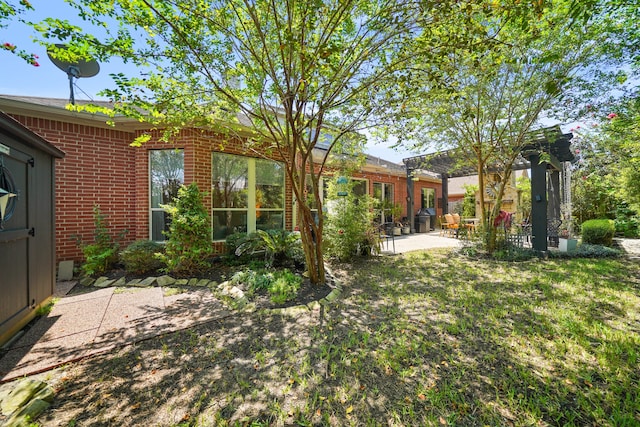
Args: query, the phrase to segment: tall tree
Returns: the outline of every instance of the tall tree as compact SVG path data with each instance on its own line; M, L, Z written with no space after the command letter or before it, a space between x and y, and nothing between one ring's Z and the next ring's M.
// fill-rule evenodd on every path
M113 112L137 117L165 130L165 136L182 127L220 127L221 119L240 128L238 112L254 136L248 141L281 156L296 200L310 280L317 283L325 281L322 251L323 217L316 222L305 196L307 186L310 181L316 206L321 206L318 184L329 156L336 151L361 149L363 140L350 135L379 109L361 102L389 83L403 59L398 55L405 40L419 31L416 22L420 21L423 28L437 25L452 13L439 2L418 2L347 0L308 1L304 0L119 0L71 0L83 18L99 28L104 37L88 34L62 20L51 18L36 26L45 38L60 38L72 47L68 51L82 55L88 52L102 59L117 56L149 69L144 77L114 76L117 87L104 92L115 101ZM322 159L314 165L312 153L322 138L327 148Z
M406 122L410 137L419 133L428 136L427 141L417 141L418 148L427 145L453 148L461 164L475 166L479 177L480 198L479 202L487 250L493 251L496 243L496 231L492 224L499 211L505 189L510 180L513 167L522 149L531 142L529 136L543 112L562 99L573 82L584 77L589 61L595 58L598 34L594 25L570 20L568 4L555 2L535 15L520 14L514 21L508 14L492 14L478 20L494 37L487 43L472 50L464 49L449 56L449 62L434 73L431 69L415 68L413 86L422 88L425 96L404 101L408 112ZM500 171L499 179L492 190L492 198L496 200L489 210L485 202L486 176L493 171Z
M36 26L45 38L57 38L68 43L71 48L53 52L60 55L96 56L102 59L117 56L149 69L146 75L137 78L121 75L114 76L117 88L105 91L115 102L112 114L119 113L138 118L165 130L166 139L182 127L219 127L224 119L227 132L239 127L254 134L247 142L261 145L262 150L270 150L284 160L286 174L296 200L309 275L313 282L324 282L324 269L322 252L323 217L315 218L311 207L321 207L319 181L333 152L360 152L364 140L352 133L394 115L385 96L399 87L398 74L416 54L433 66L452 47L469 45L469 41L487 37L487 29L477 23L473 15L478 7L501 10L494 2L443 0L435 1L361 0L287 0L283 1L263 0L69 0L78 8L80 16L99 29L100 38L58 19L51 18ZM313 157L320 141L326 149L321 160ZM137 142L150 138L144 134Z
M598 125L578 130L580 161L577 166L578 181L575 188L585 201L582 206L575 206L585 212L581 216L582 220L598 217L614 217L616 208L624 203L633 211L640 214L640 99L636 97L617 102L614 111L605 116L601 114L597 116L600 120L591 124Z

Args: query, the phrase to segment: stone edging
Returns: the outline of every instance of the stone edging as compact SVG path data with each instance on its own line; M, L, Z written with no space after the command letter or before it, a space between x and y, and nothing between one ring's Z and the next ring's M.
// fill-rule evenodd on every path
M135 287L139 288L160 287L178 287L183 286L207 288L214 294L220 297L223 302L231 300L231 308L242 311L254 311L255 307L248 302L242 290L231 284L228 280L219 284L215 281L194 278L190 279L175 279L168 275L156 277L152 276L142 279L133 279L128 281L123 277L119 279L110 279L105 276L94 279L90 277L84 277L79 280L80 284L87 287L92 286L97 288L116 287ZM342 295L343 287L341 283L337 281L329 268L325 266L327 285L333 289L327 296L319 300L307 304L282 308L264 309L265 313L295 314L302 310L314 310L332 303Z
M54 399L54 391L52 387L46 383L41 381L29 378L25 378L14 383L7 383L0 386L0 422L6 426L28 426L43 412L50 406Z

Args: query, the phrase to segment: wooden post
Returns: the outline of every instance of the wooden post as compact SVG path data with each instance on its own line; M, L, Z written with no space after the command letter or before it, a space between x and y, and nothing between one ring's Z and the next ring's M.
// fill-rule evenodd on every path
M407 218L410 224L410 234L414 234L416 232L415 227L413 209L414 211L414 196L413 198L414 191L413 170L408 167L406 168L407 178Z
M535 251L547 251L547 216L546 171L547 166L546 162L540 163L540 155L536 153L529 155L529 160L531 164L531 195L532 205L531 214L532 246Z
M444 215L448 213L448 174L446 173L442 173L441 175L442 187L442 215Z

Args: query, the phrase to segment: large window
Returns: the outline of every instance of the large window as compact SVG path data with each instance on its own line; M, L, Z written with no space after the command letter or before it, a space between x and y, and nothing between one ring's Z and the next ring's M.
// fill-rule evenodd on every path
M368 191L368 181L364 179L360 179L352 178L353 184L353 192L356 197L361 197L369 194Z
M435 208L435 189L431 188L422 188L421 193L421 208Z
M282 164L276 162L221 153L212 153L212 164L213 240L221 240L236 232L251 232L257 229L282 229L284 225L284 168Z
M392 211L394 203L394 186L390 183L383 183L373 182L373 196L376 200L379 211L379 222L388 222L392 220Z
M284 226L284 181L285 173L283 164L266 160L259 159L255 160L256 176L255 194L256 220L256 228L265 230L270 229L282 229Z
M149 150L150 178L150 229L151 239L155 241L165 241L165 232L169 229L170 217L161 206L171 203L176 196L180 187L184 182L184 156L182 150Z

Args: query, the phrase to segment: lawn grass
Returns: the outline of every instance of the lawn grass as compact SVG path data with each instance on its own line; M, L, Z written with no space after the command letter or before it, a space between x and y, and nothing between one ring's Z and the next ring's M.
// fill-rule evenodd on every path
M512 263L467 258L449 249L378 258L347 266L334 266L345 288L342 299L325 310L301 311L294 315L242 313L214 323L157 338L68 367L53 408L39 421L44 425L161 425L165 426L226 425L268 426L275 425L416 426L420 425L509 426L629 426L640 425L640 265L623 259L534 260Z

